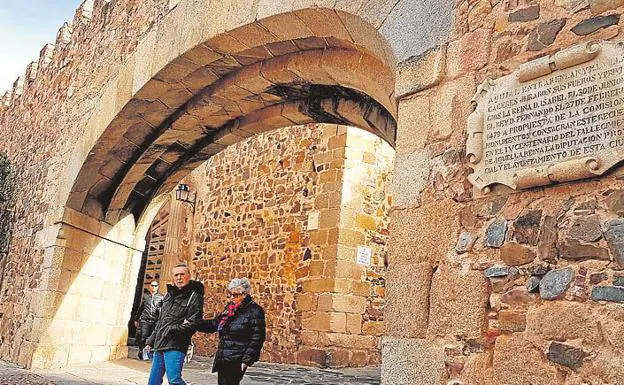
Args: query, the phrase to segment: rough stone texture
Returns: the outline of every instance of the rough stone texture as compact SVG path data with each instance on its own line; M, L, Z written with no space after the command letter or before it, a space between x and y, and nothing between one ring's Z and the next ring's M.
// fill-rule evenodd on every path
M398 69L395 91L397 99L431 87L439 83L444 73L446 62L446 45L442 45L430 49L420 55L411 58L401 63ZM410 120L414 115L405 117ZM400 147L397 146L397 151L401 152ZM411 99L404 99L405 103ZM397 140L398 144L402 140Z
M604 227L604 231L605 237L608 243L611 254L613 256L620 267L624 267L624 219L616 219L605 222Z
M541 277L537 276L531 276L527 282L527 291L530 293L534 293L539 291L539 286L541 279Z
M549 271L541 280L539 288L540 296L545 299L552 300L556 299L562 295L566 291L574 276L574 270L571 268L566 268L564 269L560 269Z
M488 60L491 42L491 31L485 28L480 28L465 35L459 40L449 43L447 50L447 74L452 78L458 77L469 72L478 70L484 67Z
M491 267L486 269L484 273L485 277L488 278L505 277L511 274L515 271L517 271L517 269L513 268L496 266L495 267Z
M404 339L384 337L382 344L382 355L385 357L393 357L393 360L384 360L381 367L382 375L381 385L404 385L421 384L442 385L446 384L446 370L444 360L444 352L442 348L430 345L429 341L418 339Z
M459 237L456 244L455 249L458 253L463 253L468 252L473 249L471 248L473 247L476 240L476 238L470 233L466 232L462 232Z
M624 276L613 276L613 285L616 286L624 286ZM607 279L606 274L602 273L604 274L604 278L597 282L591 282L595 284L596 284Z
M433 275L431 286L429 323L429 336L445 336L449 335L472 339L479 338L483 330L485 322L485 305L488 301L487 284L481 272L477 271L461 271L442 265Z
M602 260L610 260L610 256L607 249L581 243L574 239L567 239L561 244L560 249L559 256L564 259L573 260L593 259Z
M597 241L602 238L602 230L600 224L600 218L594 214L589 216L583 216L575 219L568 232L570 236L585 242L593 242Z
M507 230L507 221L503 219L498 219L490 224L486 230L484 242L484 246L491 247L500 247L504 243Z
M431 203L418 209L395 210L391 211L390 226L390 264L416 263L429 261L433 263L442 259L454 246L455 240L437 236L443 233L447 233L458 227L458 220L454 211L448 209L451 204L445 201L438 203Z
M396 163L397 167L400 171L393 180L392 193L396 196L395 205L398 208L405 208L418 207L421 203L420 196L426 185L429 171L428 157L426 151L418 151L410 154L398 155L396 159Z
M546 214L539 236L538 247L538 254L539 258L545 261L553 261L558 255L557 243L558 241L558 232L556 226L557 222L555 217Z
M386 273L387 283L387 296L392 299L386 302L385 315L386 336L404 336L410 338L425 338L427 330L429 313L429 294L433 270L428 263L410 265L391 265ZM404 284L412 280L415 284Z
M624 5L624 1L620 0L588 0L590 8L593 14L600 14L606 11L620 7Z
M555 40L557 36L566 23L566 19L558 19L560 20L555 20L545 23L540 24L534 31L529 34L529 40L527 49L530 51L538 51L543 49L552 44Z
M514 332L523 332L526 328L526 312L521 310L502 310L499 312L498 319L501 331Z
M557 342L552 342L549 346L548 351L546 355L548 359L558 364L574 369L578 369L582 365L583 359L590 355L589 354L578 348Z
M570 30L580 36L588 35L600 29L608 27L612 25L616 25L619 23L620 15L610 15L606 16L600 16L585 20L579 23Z
M514 236L519 243L534 245L537 245L539 235L540 225L542 214L542 210L533 210L517 218L514 222Z
M538 19L540 14L540 9L539 5L536 5L517 10L509 14L508 21L511 22L524 22Z
M514 242L510 242L505 244L500 247L500 256L504 263L508 265L515 266L523 265L531 262L535 259L536 255L534 251L527 247Z
M525 333L519 333L509 336L501 336L497 338L494 348L493 363L494 384L507 385L524 385L528 384L539 385L546 385L563 384L564 377L553 367L545 363L542 358L542 354L539 349L526 339Z
M536 302L536 296L529 293L527 287L517 287L508 291L501 296L501 302L506 305L513 307L525 307Z
M599 286L592 289L591 295L591 299L595 301L624 302L624 288L620 287Z
M424 1L416 0L394 0L392 10L379 30L388 40L399 62L411 57L419 55L432 48L444 43L449 36L453 19L453 9L450 3L440 7L437 1L429 0ZM421 37L416 41L410 38L416 35ZM430 25L430 28L422 29L421 25Z

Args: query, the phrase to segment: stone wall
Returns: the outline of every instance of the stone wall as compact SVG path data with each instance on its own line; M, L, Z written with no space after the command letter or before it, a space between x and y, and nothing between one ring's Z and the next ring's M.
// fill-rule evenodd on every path
M255 137L232 146L201 166L184 180L197 194L195 215L189 214L193 275L206 284L205 312L207 317L221 311L226 301L225 286L234 277L248 277L252 281L254 298L264 307L267 315L267 339L262 359L273 362L310 364L335 367L374 364L380 361L379 338L383 329L384 284L388 213L391 199L387 191L395 152L386 143L361 130L330 125L311 125L285 128ZM371 267L360 267L354 263L357 245L370 245L374 251ZM198 335L196 339L198 354L211 355L216 349L216 336ZM158 252L157 242L168 244L170 239L160 237L148 247ZM172 207L180 204L172 201Z
M457 1L457 13L451 41L401 65L398 76L399 121L394 192L396 199L391 217L391 235L382 377L383 384L586 384L622 384L621 341L624 320L620 303L624 300L622 282L622 212L621 166L599 178L516 192L475 193L465 177L471 172L464 160L467 116L472 112L471 100L478 84L487 78L496 78L510 73L523 63L580 42L601 39L621 39L620 2L595 0L557 1Z

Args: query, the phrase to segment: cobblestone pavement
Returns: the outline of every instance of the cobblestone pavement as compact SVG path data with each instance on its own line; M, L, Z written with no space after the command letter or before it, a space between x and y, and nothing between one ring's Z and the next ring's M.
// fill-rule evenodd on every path
M38 370L33 372L20 369L5 363L0 362L0 385L142 385L147 384L150 363L132 359L125 359L116 361L74 367L61 370ZM249 369L241 385L282 384L314 385L318 384L329 385L379 385L379 368L372 368L333 370L318 369L291 365L282 365L258 363ZM217 385L217 375L210 373L211 361L201 357L197 357L184 369L184 377L189 385Z

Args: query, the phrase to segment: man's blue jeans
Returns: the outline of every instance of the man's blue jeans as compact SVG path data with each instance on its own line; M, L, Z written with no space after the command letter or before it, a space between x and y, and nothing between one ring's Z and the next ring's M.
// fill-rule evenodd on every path
M149 378L148 385L162 385L163 377L166 371L169 384L172 385L186 385L181 375L185 356L185 353L175 350L169 350L162 352L154 352L153 360Z

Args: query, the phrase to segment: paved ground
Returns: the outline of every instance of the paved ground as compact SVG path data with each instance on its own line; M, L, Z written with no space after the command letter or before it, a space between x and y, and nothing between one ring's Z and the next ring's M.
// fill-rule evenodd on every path
M115 361L85 366L78 366L63 370L31 371L26 371L0 361L0 385L147 385L148 373L150 364L133 359ZM289 365L264 364L260 362L249 369L241 385L282 384L317 385L379 385L379 368L347 369L338 371L318 369ZM211 361L197 356L184 370L184 377L189 385L217 385L216 375L210 373Z

